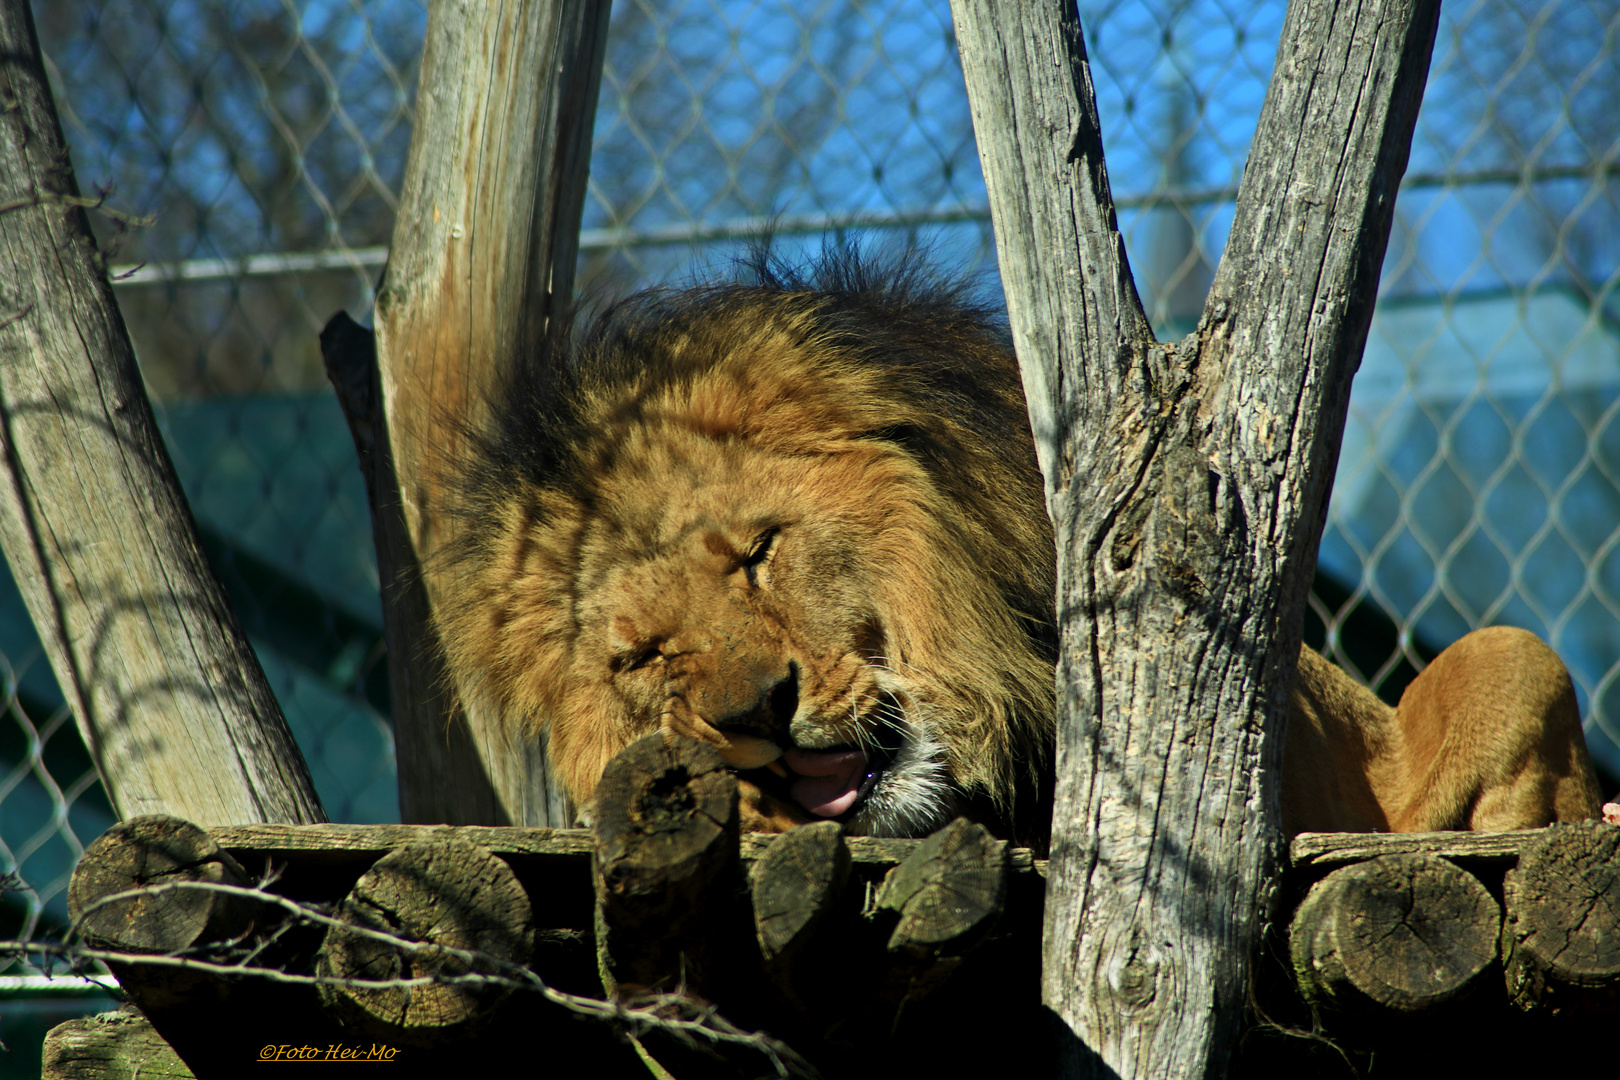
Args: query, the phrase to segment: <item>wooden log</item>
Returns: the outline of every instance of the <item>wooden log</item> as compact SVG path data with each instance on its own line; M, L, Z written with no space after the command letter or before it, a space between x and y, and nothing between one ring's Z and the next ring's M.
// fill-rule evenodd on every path
M919 844L909 857L888 873L875 898L875 909L898 916L886 943L890 957L883 994L898 1010L935 991L993 930L1003 910L1008 872L1005 846L996 841L983 826L958 818Z
M1508 873L1503 886L1507 912L1502 941L1508 996L1522 1008L1594 1017L1620 1014L1620 828L1597 821L1553 825L1522 855L1518 867Z
M467 826L322 824L313 826L250 825L225 827L209 830L223 847L284 860L343 861L352 858L373 861L401 844L442 836L459 836L506 857L588 861L596 844L591 830L580 828L563 829ZM903 861L924 841L897 838L844 836L854 866L887 869ZM1015 875L1045 877L1046 861L1035 858L1031 849L1005 845L1011 870ZM778 834L748 834L740 837L741 856L749 864L764 856L780 838Z
M164 811L207 824L235 822L311 822L325 820L306 767L251 648L208 563L154 421L126 331L83 208L100 202L80 196L53 105L26 0L0 2L0 200L0 541L57 679L106 790L121 818Z
M781 835L753 865L750 878L756 938L767 975L789 1000L802 1005L831 998L829 982L844 965L839 934L854 906L846 897L851 867L850 851L836 822L827 821L797 827Z
M1495 967L1502 912L1496 900L1478 879L1445 860L1424 854L1386 855L1334 871L1312 888L1293 918L1289 933L1291 959L1298 988L1308 1002L1335 1013L1376 1021L1398 1014L1425 1014L1485 983L1483 973Z
M652 734L632 744L609 763L596 793L594 878L598 956L604 988L610 995L625 996L647 989L675 990L678 986L713 1000L727 961L739 961L726 946L729 935L744 936L737 917L742 885L738 855L739 842L736 780L713 747L688 739Z
M247 932L263 909L251 899L205 888L209 885L247 885L249 877L235 859L198 826L170 815L150 815L119 823L93 842L78 862L68 888L69 912L88 944L124 953L171 956L211 943L227 942ZM192 999L212 978L195 970L145 964L110 962L109 966L133 1001L153 1017ZM118 894L146 890L121 899L110 899Z
M202 888L170 887L180 883L246 885L247 876L237 861L219 847L207 832L187 821L167 815L150 815L118 823L91 844L75 868L68 891L69 912L86 939L99 947L149 954L174 954L206 942L232 939L249 925L258 906L243 898ZM106 898L147 887L159 888L113 901Z
M496 710L444 672L429 615L452 586L446 561L434 558L454 528L445 496L444 477L506 358L539 349L559 330L569 306L610 6L605 0L536 0L519 4L468 4L437 0L430 4L412 138L386 272L378 290L375 325L390 474L380 489L378 546L398 754L402 818L408 821L557 826L573 823L563 791L548 778L540 741L513 738ZM466 728L447 743L444 733L452 727Z
M1173 344L1156 343L1136 293L1113 208L1085 39L1073 0L951 0L997 244L998 262L1055 533L1058 709L1053 864L1045 925L1045 1002L1071 1029L1062 1076L1180 1077L1222 1072L1237 1034L1266 922L1279 842L1274 793L1284 710L1299 651L1299 628L1354 372L1370 325L1378 277L1438 22L1439 0L1298 0L1291 2L1221 263L1196 332Z
M980 943L999 919L1005 897L1007 873L1006 849L981 825L958 818L919 844L909 857L888 874L876 898L876 907L900 914L888 944L889 951L930 959L945 956L962 956Z
M400 816L404 821L501 822L513 820L504 800L482 765L479 749L466 723L437 721L456 714L454 693L429 634L432 610L395 494L399 484L384 415L374 333L340 311L329 320L320 335L323 362L349 427L366 490L378 569L393 721L396 729ZM434 746L424 745L430 727L436 732ZM540 821L567 822L548 812ZM541 767L534 777L543 786L547 781ZM408 663L396 662L393 657L412 657Z
M41 1080L194 1080L194 1074L144 1016L131 1006L118 1011L67 1021L51 1029L43 1043Z
M431 949L408 951L350 930L330 928L316 958L316 974L337 979L388 980L478 974L514 977L509 966L528 962L534 941L528 896L508 866L486 850L463 841L448 839L402 847L377 862L359 881L339 909L339 917L352 925L427 944ZM415 1045L428 1045L468 1034L510 994L511 986L472 986L431 983L413 986L322 985L321 1001L339 1022L373 1035ZM471 962L441 950L469 950L494 959L494 963Z
M1442 857L1454 862L1507 869L1517 862L1522 852L1539 840L1543 830L1530 829L1485 833L1456 831L1404 833L1300 833L1290 843L1290 864L1292 872L1318 876L1332 869L1384 855L1421 854Z

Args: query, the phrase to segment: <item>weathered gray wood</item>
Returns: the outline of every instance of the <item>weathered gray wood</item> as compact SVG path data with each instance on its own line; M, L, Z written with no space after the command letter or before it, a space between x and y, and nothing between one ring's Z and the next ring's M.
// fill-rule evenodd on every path
M1290 863L1294 870L1317 872L1385 855L1424 854L1455 860L1460 859L1504 863L1516 862L1522 851L1539 840L1544 830L1532 829L1490 833L1460 832L1392 833L1301 833L1290 844Z
M1430 855L1387 855L1336 870L1314 885L1294 915L1289 933L1291 957L1298 987L1307 1001L1323 1008L1377 1023L1388 1019L1387 1013L1419 1014L1431 1011L1480 984L1483 973L1496 967L1502 916L1500 905L1479 880L1448 861Z
M374 860L405 844L429 842L440 839L459 839L479 845L502 857L513 854L589 858L594 846L591 831L584 829L559 830L540 828L462 826L330 824L305 827L251 826L220 828L209 830L221 847L237 850L251 850L279 861L304 855L337 855Z
M374 334L338 311L320 333L323 362L350 429L367 495L379 576L383 627L389 667L391 714L395 724L400 813L405 821L497 822L510 820L467 724L446 722L439 725L436 744L425 724L455 714L457 698L424 628L431 625L431 606L396 494L399 487L384 413ZM399 663L393 657L414 657L413 662ZM541 783L547 779L541 769L534 774Z
M1003 912L1007 888L1007 856L983 826L958 818L918 844L911 854L888 873L873 899L876 912L897 915L886 943L887 957L872 988L873 1003L864 1007L866 1025L876 1030L893 1023L892 1018L937 991L997 926Z
M194 1080L193 1073L145 1017L131 1007L122 1010L68 1021L56 1026L47 1034L43 1049L42 1080Z
M845 899L851 868L849 849L837 822L827 821L796 827L781 835L753 865L750 876L756 939L767 975L792 1002L814 1002L831 998L828 985L833 972L847 975L839 961L847 950L837 937L840 909L851 907Z
M562 791L548 783L540 744L514 735L485 703L448 684L425 616L445 585L433 557L449 536L441 476L459 453L463 423L475 422L494 373L507 357L539 346L556 328L569 303L609 8L607 0L541 0L470 5L436 0L430 7L412 142L388 266L377 299L377 343L393 488L379 494L388 509L378 556L401 564L385 602L402 810L405 820L479 824L571 825ZM445 740L447 726L465 722L471 740Z
M612 996L629 996L646 989L671 991L681 986L712 1001L742 957L733 946L751 943L752 933L743 927L739 902L744 888L738 863L738 800L736 780L713 747L682 737L669 740L656 732L633 743L610 762L597 789L593 818L597 949L604 990Z
M83 209L94 201L81 198L51 99L26 0L0 0L0 244L0 447L0 540L52 666L112 802L123 817L168 811L204 823L324 821L309 775L258 664L202 552L190 514L154 423L130 345Z
M1227 249L1197 333L1173 347L1155 344L1146 326L1114 221L1086 55L1073 0L953 0L953 10L997 238L999 262L1057 537L1058 694L1057 793L1046 917L1044 999L1074 1034L1064 1049L1066 1075L1200 1076L1221 1071L1235 1039L1281 847L1275 816L1280 727L1299 647L1300 619L1353 372L1360 355L1438 17L1436 0L1297 0L1290 7Z
M247 926L254 909L239 898L203 889L179 888L112 900L119 893L182 882L243 886L249 882L243 869L206 831L191 823L169 815L151 815L124 821L112 827L90 845L75 868L68 891L69 916L79 921L79 930L90 942L116 950L158 954L175 953L205 942L230 939Z
M148 815L116 824L89 846L74 871L68 891L69 912L86 944L127 954L178 955L190 949L233 940L252 929L261 907L250 899L192 885L248 885L248 875L229 853L220 849L208 832L191 823L169 815ZM128 995L149 1014L191 1002L211 980L206 974L159 965L108 963ZM133 891L138 895L112 898Z
M438 836L457 836L487 848L499 856L589 857L594 849L593 831L586 829L565 829L465 826L327 824L298 827L267 825L222 827L209 830L223 849L249 850L278 859L316 853L377 858L401 844L423 841ZM843 838L853 863L890 866L905 860L922 840L848 836ZM1046 860L1035 859L1029 848L1015 848L996 840L998 847L1005 850L1011 873L1044 875ZM770 834L751 834L740 837L741 858L748 863L763 857L780 837Z
M958 818L919 844L910 856L887 875L875 899L876 907L900 914L888 943L889 951L931 959L946 956L960 958L982 941L1000 917L1006 892L1007 869L1005 854L983 826Z
M534 946L529 899L508 865L484 849L458 839L440 839L395 849L364 874L338 909L338 917L350 924L442 948L476 952L513 965L526 965ZM467 1034L511 993L508 988L434 983L416 986L367 986L332 984L321 986L321 1000L345 1025L384 1038L424 1045ZM315 960L318 975L341 979L390 980L480 973L510 976L498 963L481 965L438 951L406 951L349 930L330 928Z
M1620 828L1596 821L1555 825L1541 831L1503 882L1508 917L1502 931L1508 996L1523 1008L1612 1019L1620 1009Z
M757 939L767 963L782 960L803 949L814 934L830 903L834 903L848 881L851 859L837 822L825 821L789 830L755 863L750 876Z

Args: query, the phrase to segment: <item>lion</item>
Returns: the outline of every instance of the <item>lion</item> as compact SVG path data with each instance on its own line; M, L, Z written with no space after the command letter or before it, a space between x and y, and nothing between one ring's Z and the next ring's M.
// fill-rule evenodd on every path
M607 761L637 738L659 730L711 743L739 777L744 829L768 831L834 818L858 835L921 836L963 814L1016 841L1041 844L1049 824L1054 734L1054 548L1016 360L999 315L914 258L873 265L843 250L800 272L761 255L739 282L640 293L611 307L561 350L514 364L462 469L454 597L439 615L446 658L460 685L488 698L519 731L549 738L549 757L577 806L587 808ZM1492 629L1469 635L1431 663L1393 709L1308 648L1302 651L1285 746L1283 820L1286 831L1523 828L1597 813L1598 795L1566 669L1543 643L1523 631Z

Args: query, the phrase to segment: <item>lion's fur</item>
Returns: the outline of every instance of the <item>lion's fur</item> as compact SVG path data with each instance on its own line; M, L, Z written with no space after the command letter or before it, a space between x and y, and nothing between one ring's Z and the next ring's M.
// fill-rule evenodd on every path
M998 320L910 261L875 267L835 254L804 277L759 260L748 283L645 293L610 309L560 354L527 358L500 389L461 485L466 500L452 557L460 575L440 630L453 671L529 732L548 731L552 759L577 803L586 806L608 760L632 740L659 728L711 741L745 777L747 827L781 828L807 818L759 772L787 748L872 747L891 764L851 822L858 831L918 835L965 811L1039 843L1053 738L1053 548L1015 359ZM1288 830L1525 827L1596 813L1597 795L1565 669L1541 642L1520 631L1482 631L1442 654L1393 710L1308 649L1303 652L1285 754L1283 819Z
M1515 829L1598 816L1599 792L1582 734L1574 691L1565 666L1547 645L1526 630L1492 626L1469 634L1442 652L1408 685L1397 707L1390 707L1312 650L1302 649L1284 750L1282 810L1285 831L1408 831Z
M608 759L631 740L661 726L709 740L746 768L786 734L809 748L864 742L872 716L902 708L921 738L913 748L949 775L965 800L982 799L1004 818L1047 772L1052 734L1051 632L1053 548L1015 362L996 319L964 299L964 290L908 268L874 268L848 257L825 259L810 279L761 263L753 283L643 294L609 310L565 355L522 364L494 402L494 421L464 485L469 497L455 560L462 573L442 631L452 669L473 677L507 715L548 727L551 752L574 799L586 803ZM922 832L965 807L941 788L867 827L882 832ZM769 691L793 674L797 716L770 715ZM759 570L744 565L757 538L774 528L773 549Z

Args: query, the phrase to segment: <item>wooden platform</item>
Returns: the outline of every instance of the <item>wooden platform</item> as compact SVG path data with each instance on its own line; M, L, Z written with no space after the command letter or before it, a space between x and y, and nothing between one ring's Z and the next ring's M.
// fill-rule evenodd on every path
M682 788L656 806L643 801L607 831L407 826L245 826L203 830L169 817L122 823L88 851L71 887L73 907L144 1015L62 1025L47 1044L46 1077L126 1076L139 1056L143 1075L233 1076L254 1061L394 1061L420 1069L465 1067L468 1053L535 1057L560 1041L600 1063L597 1074L647 1077L649 1056L675 1075L963 1075L1003 1067L1012 1048L1030 1076L1056 1067L1038 998L1045 863L961 821L926 841L842 837L831 823L773 836L742 836L711 813L715 796ZM1531 1047L1594 1045L1620 1008L1620 828L1591 823L1505 834L1305 835L1295 839L1256 993L1254 1023L1235 1059L1235 1075L1348 1075L1376 1059L1379 1075L1430 1075L1442 1060L1495 1073ZM424 944L391 946L393 934Z

